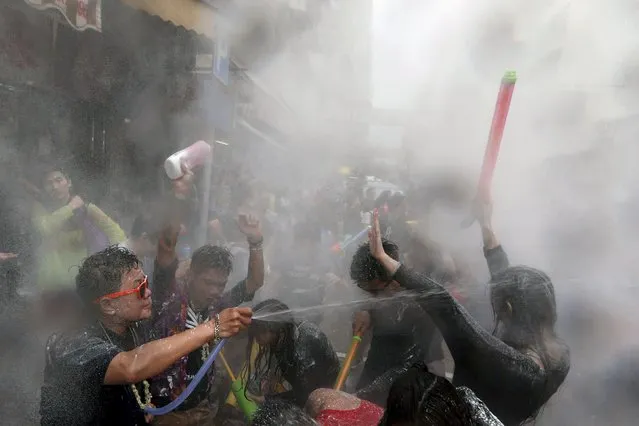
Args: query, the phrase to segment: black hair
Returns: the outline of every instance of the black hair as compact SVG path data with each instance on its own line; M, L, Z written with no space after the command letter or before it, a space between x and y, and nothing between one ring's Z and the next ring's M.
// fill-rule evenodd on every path
M117 245L113 245L88 257L83 261L76 277L76 289L79 296L87 307L93 306L93 301L102 296L118 291L121 287L123 275L132 270L140 266L140 262L136 255L129 249Z
M509 327L513 329L508 337L514 341L505 342L517 349L526 349L531 348L538 349L543 333L549 331L554 333L554 329L557 318L554 287L548 275L541 271L533 268L522 266L516 266L507 268L493 276L491 280L490 290L491 302L496 322L495 328L499 326L499 313L503 311L507 303L510 305L510 312Z
M39 183L41 187L44 183L45 179L52 173L56 172L60 172L66 179L69 179L69 175L61 164L57 164L53 163L54 164L45 164L41 169L39 175Z
M404 202L406 198L404 194L398 192L394 194L388 199L388 202L389 208L393 209L398 207Z
M319 424L300 408L293 404L276 398L270 398L265 401L255 413L250 426L281 426L285 425L306 426L316 426Z
M249 362L248 367L245 371L244 383L246 383L245 390L250 388L251 381L259 380L269 373L276 377L280 377L284 372L285 361L288 357L286 351L292 352L294 348L294 339L296 323L287 305L275 299L266 299L253 307L254 315L266 314L270 316L267 321L257 319L252 321L248 329L247 359L251 359L252 350L256 337L266 332L272 332L276 337L272 343L266 346L260 346L255 359L254 363Z
M392 384L387 401L387 407L379 426L390 426L396 424L410 424L420 426L441 425L464 426L473 424L470 408L457 392L455 386L444 378L435 375L429 372L427 366L422 362L418 362L410 367L406 372L398 377Z
M217 269L222 271L227 274L231 273L233 269L233 256L230 251L223 247L208 244L201 247L194 251L191 258L190 268L195 274L203 272L209 269Z
M350 274L352 280L357 283L368 283L376 279L387 281L391 280L381 263L372 256L370 252L370 245L367 241L357 249L351 261ZM399 261L399 247L394 243L386 239L382 239L382 245L386 253L395 260Z

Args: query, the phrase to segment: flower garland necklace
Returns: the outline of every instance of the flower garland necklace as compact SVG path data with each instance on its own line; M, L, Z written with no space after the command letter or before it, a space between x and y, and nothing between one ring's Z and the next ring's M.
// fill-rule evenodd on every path
M186 329L192 329L205 322L208 321L208 318L205 319L201 314L196 314L194 310L190 303L187 310ZM201 356L202 362L206 362L206 361L210 354L210 347L208 342L201 347Z
M150 390L150 386L148 380L143 380L142 382L144 389L145 398L145 402L143 404L141 397L137 388L135 384L131 384L129 385L133 393L137 403L140 409L144 411L148 407L151 405L152 397ZM130 326L126 330L130 331L133 339L134 346L137 347L138 345L138 341L136 332ZM101 322L99 322L100 326L110 343L115 346L110 336L104 327Z

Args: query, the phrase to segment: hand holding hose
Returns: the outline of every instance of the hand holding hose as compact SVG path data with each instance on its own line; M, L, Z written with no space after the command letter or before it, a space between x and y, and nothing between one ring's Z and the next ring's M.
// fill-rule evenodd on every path
M228 338L236 335L241 331L250 325L253 313L251 307L244 307L240 308L232 308L226 309L220 312L219 315L216 315L216 319L211 321L217 332L217 338Z
M352 326L353 330L353 335L357 335L361 336L365 334L370 328L371 324L371 320L369 312L365 311L360 311L355 313Z

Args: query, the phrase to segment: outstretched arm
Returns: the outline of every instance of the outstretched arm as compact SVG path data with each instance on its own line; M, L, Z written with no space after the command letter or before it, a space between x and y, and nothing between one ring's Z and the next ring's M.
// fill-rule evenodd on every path
M156 340L142 345L130 351L118 353L109 364L104 379L104 384L111 385L134 383L156 376L183 357L215 338L226 338L234 335L250 324L252 313L251 308L232 308L219 313L220 323L217 327L220 335L216 335L216 324L214 319L194 328L163 339Z
M110 244L117 244L126 240L126 235L119 225L94 204L88 204L87 209L88 215L96 226L105 234L108 239Z

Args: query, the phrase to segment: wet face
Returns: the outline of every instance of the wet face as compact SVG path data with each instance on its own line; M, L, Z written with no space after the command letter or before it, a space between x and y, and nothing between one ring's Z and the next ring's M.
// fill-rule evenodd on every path
M62 204L66 204L70 198L71 181L60 171L56 171L48 174L44 180L44 189L51 200Z
M121 320L128 322L134 322L150 318L152 313L152 305L151 292L148 287L144 288L143 283L146 279L146 276L141 268L135 268L124 274L122 278L122 283L118 292L130 292L132 293L111 299L107 299L102 302L107 313L114 314ZM132 291L136 289L140 289L140 291Z
M228 280L228 273L219 269L213 268L197 273L189 272L189 294L191 303L198 309L204 309L210 306L217 304L220 300Z

